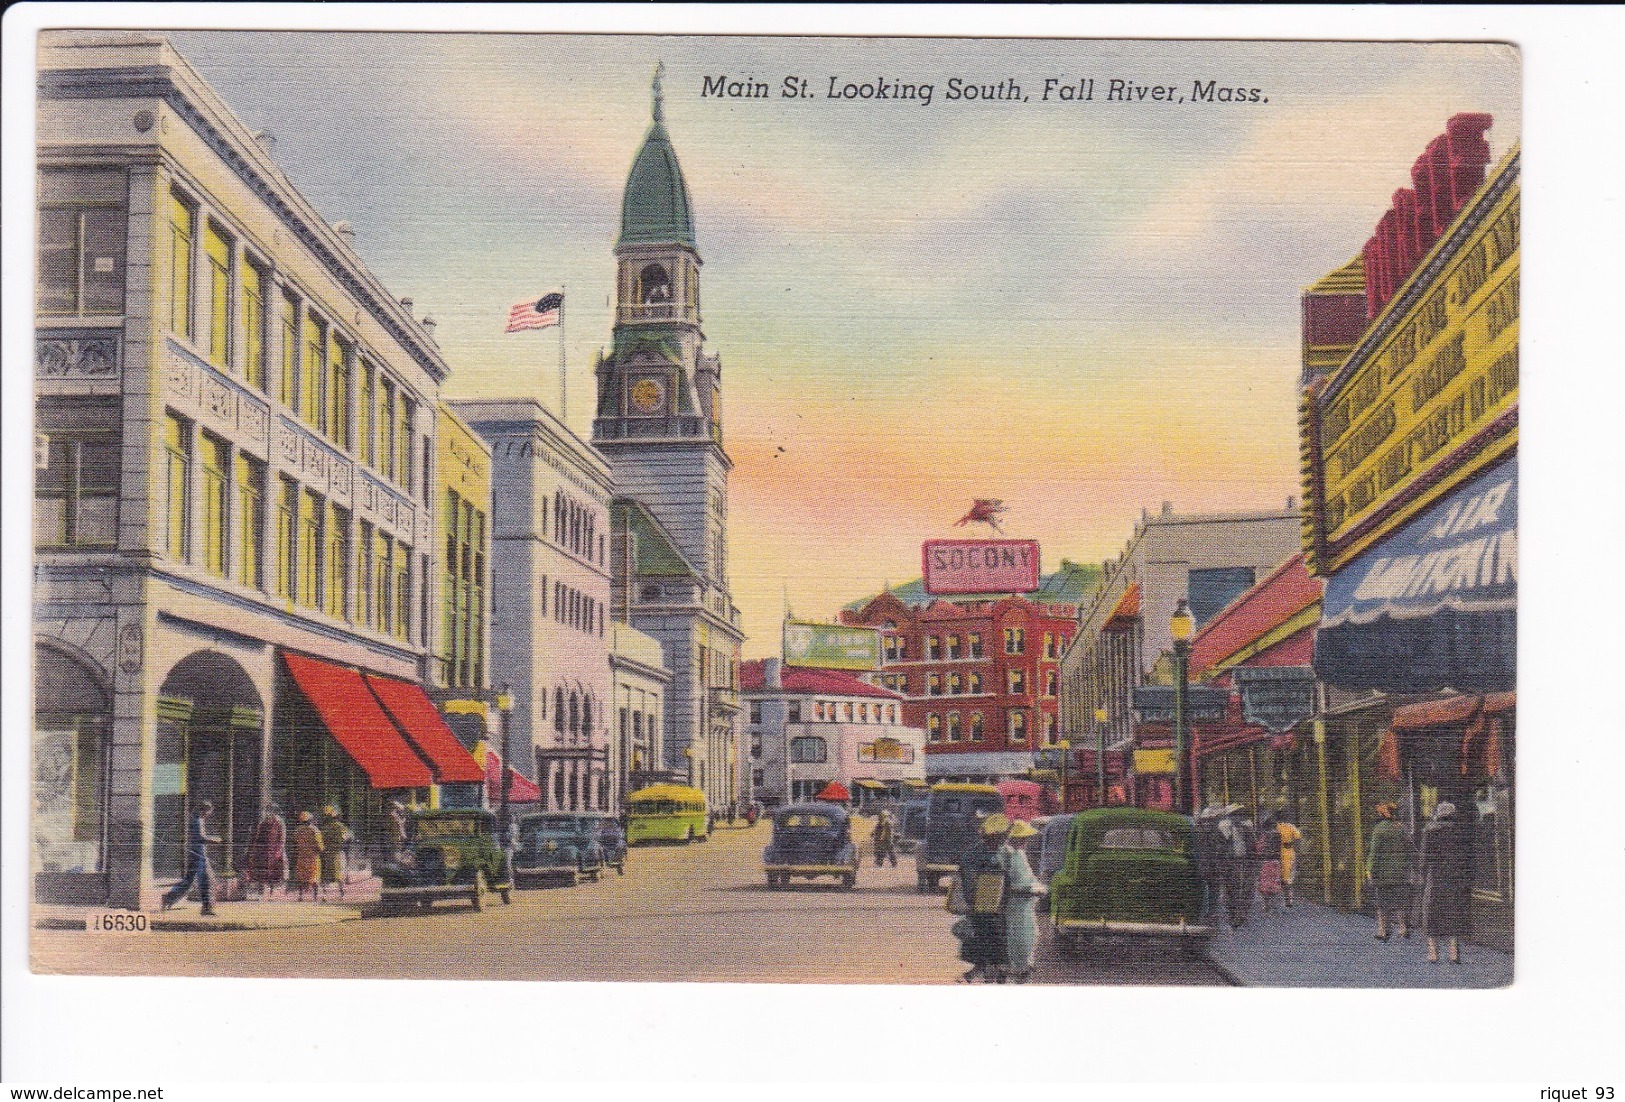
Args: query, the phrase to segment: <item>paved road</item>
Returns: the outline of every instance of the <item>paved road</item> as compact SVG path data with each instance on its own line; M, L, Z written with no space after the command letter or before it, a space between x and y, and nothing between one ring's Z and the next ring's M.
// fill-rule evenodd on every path
M752 829L720 827L707 843L685 846L642 846L632 849L625 877L608 871L599 883L518 891L509 907L492 898L483 914L457 902L438 903L432 911L305 928L243 931L161 932L118 936L34 930L34 970L105 974L370 978L426 978L924 983L952 983L962 971L941 896L916 892L912 859L904 857L897 868L864 865L856 891L840 891L831 880L795 881L787 891L766 888L759 854L770 833L765 822ZM1046 943L1040 946L1035 983L1218 984L1225 981L1210 964L1182 959L1176 950L1107 949L1076 960L1061 960Z

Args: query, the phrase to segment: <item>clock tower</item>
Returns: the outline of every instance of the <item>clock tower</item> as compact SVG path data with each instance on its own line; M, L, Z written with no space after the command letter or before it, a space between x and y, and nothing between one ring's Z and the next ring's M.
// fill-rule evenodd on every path
M593 443L610 461L618 502L613 519L619 568L613 607L619 617L661 640L673 678L665 712L665 769L705 789L714 809L746 796L749 784L748 759L738 755L737 667L742 636L727 577L728 458L723 445L720 402L720 359L704 351L697 247L689 192L664 121L661 66L653 80L652 123L632 165L624 192L616 260L615 322L610 350L599 355Z

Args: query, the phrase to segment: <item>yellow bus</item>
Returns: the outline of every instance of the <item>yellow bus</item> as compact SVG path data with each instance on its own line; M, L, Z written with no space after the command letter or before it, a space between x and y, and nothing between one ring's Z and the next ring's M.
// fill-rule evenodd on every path
M696 788L672 784L656 784L630 794L626 800L628 845L653 840L690 842L696 840L705 841L709 833L708 812L705 793Z

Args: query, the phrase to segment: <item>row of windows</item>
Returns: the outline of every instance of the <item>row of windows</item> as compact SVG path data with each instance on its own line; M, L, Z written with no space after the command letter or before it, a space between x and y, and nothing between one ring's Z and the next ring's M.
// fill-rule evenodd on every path
M583 695L573 689L567 696L562 688L556 688L554 694L553 715L555 732L562 737L589 739L595 734L593 725L595 717L603 711L596 703L595 697L590 693Z
M454 687L484 687L485 634L483 628L486 599L486 518L484 512L448 488L444 505L443 525L446 535L442 597L444 628L442 643L446 660L446 683Z
M352 514L286 475L275 479L275 557L270 579L265 576L265 503L270 490L266 465L173 412L166 414L163 434L167 512L164 547L169 558L197 564L210 573L262 591L270 582L270 594L403 640L412 640L415 604L411 547L361 521L352 546ZM192 500L195 474L199 500Z
M963 720L960 712L948 712L945 718L937 713L928 713L926 717L927 741L931 743L982 742L984 737L984 721L982 712L969 712L968 721ZM1006 736L1009 744L1024 743L1028 740L1028 713L1024 710L1010 710L1006 716ZM1055 714L1044 714L1044 743L1053 745L1058 735L1058 722Z
M981 632L970 632L963 635L950 633L943 636L929 635L922 638L923 659L927 661L981 659L985 656ZM908 642L905 636L887 634L883 640L883 653L886 661L906 661L908 657ZM1015 627L1003 629L1004 653L1012 655L1024 654L1026 650L1025 628ZM1043 638L1043 653L1045 658L1056 659L1067 645L1071 637L1064 633L1045 632Z
M552 585L553 599L553 617L555 622L567 625L586 634L596 634L601 637L606 633L605 607L602 603L564 583L556 581Z
M861 702L814 701L811 714L816 722L899 723L899 705ZM802 721L802 702L798 700L787 701L786 722L797 723ZM749 707L749 722L756 725L762 723L762 703L753 701Z
M602 566L606 563L605 538L597 531L598 519L596 511L560 491L556 491L553 500L553 539L556 544L566 548L579 557ZM544 498L542 525L546 527L546 503Z
M925 678L925 695L932 696L969 694L978 695L984 692L984 681L981 672L972 671L963 675L959 672L939 673L928 673ZM1011 695L1025 695L1027 691L1026 669L1021 668L1007 669L1006 692ZM884 674L877 679L883 687L905 694L909 692L909 677L905 674ZM1058 673L1052 669L1045 672L1044 696L1055 697L1058 693Z

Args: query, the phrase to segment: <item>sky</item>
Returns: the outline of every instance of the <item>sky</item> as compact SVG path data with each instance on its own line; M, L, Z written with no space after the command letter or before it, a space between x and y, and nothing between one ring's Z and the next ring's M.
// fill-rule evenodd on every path
M510 304L565 286L569 425L589 437L594 356L608 344L621 188L649 122L651 72L665 62L665 118L694 202L707 347L722 357L725 445L732 460L730 564L751 657L775 652L785 604L801 617L830 618L843 603L918 575L920 541L947 535L974 497L1002 498L1008 534L1041 541L1044 569L1116 556L1142 511L1282 508L1297 491L1296 393L1300 290L1356 254L1427 143L1457 111L1490 112L1495 160L1519 139L1521 66L1515 49L1497 45L202 32L170 32L169 37L250 128L272 130L285 173L325 217L354 225L358 250L386 286L438 321L436 336L453 369L448 396L531 396L559 410L557 333L501 334ZM933 100L829 99L830 79L837 84L931 83ZM1014 81L1026 100L951 101L950 79L978 85ZM768 99L702 97L704 80L766 81ZM1258 90L1258 102L1193 103L1196 81ZM1110 81L1173 89L1173 101L1109 102ZM1095 80L1092 102L1042 100L1047 81ZM785 77L805 78L810 96L782 98Z

